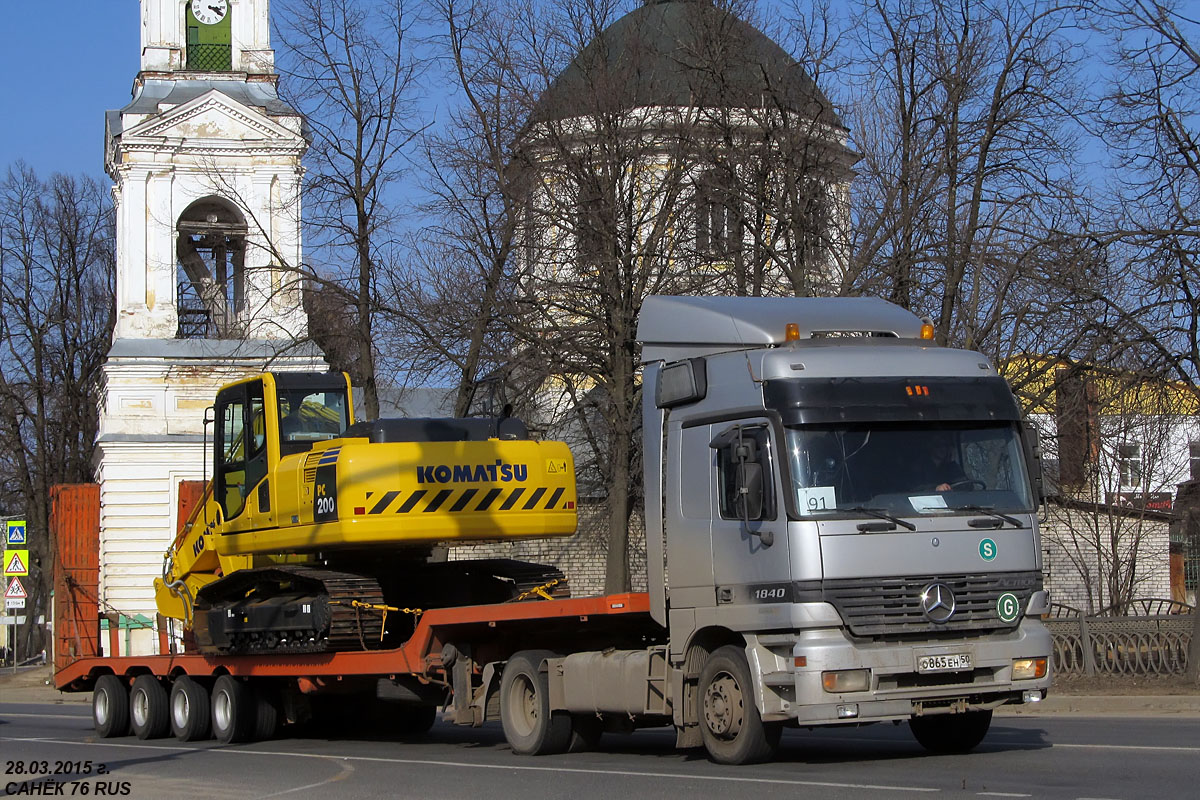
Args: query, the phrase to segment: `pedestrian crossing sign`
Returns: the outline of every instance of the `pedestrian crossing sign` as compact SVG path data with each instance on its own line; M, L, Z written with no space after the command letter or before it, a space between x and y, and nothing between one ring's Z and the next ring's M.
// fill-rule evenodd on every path
M25 520L8 520L6 526L6 542L9 547L24 545L27 543L27 529Z
M28 575L29 553L28 549L10 549L4 552L3 560L4 568L3 570L5 577Z

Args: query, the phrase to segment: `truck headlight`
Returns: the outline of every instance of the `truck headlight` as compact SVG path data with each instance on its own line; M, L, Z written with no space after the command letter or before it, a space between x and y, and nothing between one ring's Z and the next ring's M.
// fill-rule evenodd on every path
M1042 678L1046 676L1048 668L1048 659L1045 657L1031 658L1014 659L1012 662L1012 680L1025 680Z
M824 690L831 693L856 692L867 691L870 686L870 671L866 669L857 669L855 670L829 671L822 672L822 682Z

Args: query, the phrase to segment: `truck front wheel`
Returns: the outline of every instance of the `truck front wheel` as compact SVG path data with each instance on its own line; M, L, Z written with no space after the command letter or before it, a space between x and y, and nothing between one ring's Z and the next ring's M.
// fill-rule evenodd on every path
M137 677L133 682L129 701L132 726L135 735L142 740L166 737L170 730L169 704L167 692L155 676L145 674Z
M970 711L965 713L915 717L909 718L910 729L914 737L924 748L933 753L944 754L961 754L969 752L977 746L987 734L992 717L991 709L980 711Z
M718 763L741 765L771 760L777 751L782 731L781 723L763 723L754 701L750 671L743 651L736 646L728 645L719 648L709 656L700 673L700 727L705 747L710 757Z
M502 726L507 740L514 752L523 755L541 755L565 752L571 741L572 728L570 715L565 712L550 713L548 677L540 668L545 659L556 657L549 651L530 650L517 652L508 661L503 670L500 691L500 706Z
M98 736L105 738L124 736L129 732L130 723L129 712L129 693L122 681L114 675L108 674L99 677L95 685L93 695L93 714L94 726Z

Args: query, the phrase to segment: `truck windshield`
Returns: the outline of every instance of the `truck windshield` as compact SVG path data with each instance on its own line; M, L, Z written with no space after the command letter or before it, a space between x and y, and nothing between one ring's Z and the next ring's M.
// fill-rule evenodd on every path
M1033 508L1019 432L1013 423L976 424L959 422L934 424L902 423L860 423L792 427L787 430L788 457L799 513L807 517L862 516L862 508L899 517L978 513L982 509L1003 513L1028 512Z

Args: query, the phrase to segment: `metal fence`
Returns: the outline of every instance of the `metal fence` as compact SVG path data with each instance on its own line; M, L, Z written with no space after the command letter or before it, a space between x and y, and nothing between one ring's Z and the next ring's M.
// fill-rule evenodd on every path
M1053 638L1054 668L1057 674L1072 676L1165 676L1186 674L1194 621L1195 608L1166 600L1145 600L1134 602L1124 615L1115 617L1112 613L1088 616L1068 607L1056 606L1045 623Z

